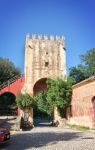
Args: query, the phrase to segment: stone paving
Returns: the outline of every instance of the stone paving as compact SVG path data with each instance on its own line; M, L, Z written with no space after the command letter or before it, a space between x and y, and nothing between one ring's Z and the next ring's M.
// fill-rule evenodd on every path
M86 132L81 132L67 128L67 127L62 128L54 127L36 127L29 131L20 131L13 135L12 134L11 140L10 142L2 146L0 146L0 149L5 150L95 150L95 131L91 132L90 131Z

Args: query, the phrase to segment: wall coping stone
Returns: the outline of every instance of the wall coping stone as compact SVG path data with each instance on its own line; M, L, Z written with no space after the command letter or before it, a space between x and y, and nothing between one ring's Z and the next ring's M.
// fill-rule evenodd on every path
M82 81L72 86L72 89L78 88L79 87L90 83L94 81L95 81L95 76L91 76L93 77L89 77L89 78Z

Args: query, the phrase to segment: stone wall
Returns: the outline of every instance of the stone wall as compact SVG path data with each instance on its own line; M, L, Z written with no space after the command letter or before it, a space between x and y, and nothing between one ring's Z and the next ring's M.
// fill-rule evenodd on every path
M49 37L45 35L42 39L42 36L40 35L39 34L37 38L36 35L32 35L32 37L29 37L29 35L26 36L25 53L25 82L24 86L22 90L22 93L28 93L32 95L33 95L41 91L46 91L47 89L46 83L46 79L50 77L50 78L54 78L59 77L65 80L66 78L66 59L65 48L64 37L60 38L58 35L54 40L54 37L52 36ZM31 108L32 112L29 112L30 116L30 121L33 122L33 111Z
M69 118L69 123L74 124L85 126L87 126L91 128L93 128L94 127L95 129L95 109L92 104L92 103L91 99L92 101L93 96L95 96L95 77L92 77L79 83L73 86L72 101L71 105L72 107L72 116L73 117Z
M49 37L45 35L43 39L41 35L37 35L39 36L37 38L36 35L32 35L32 37L27 36L26 38L25 55L25 83L24 87L22 91L25 92L29 92L27 93L33 94L33 88L37 81L43 78L49 78L47 77L54 78L59 77L63 79L66 79L66 59L64 37L60 38L58 35L54 40L54 37L52 36Z

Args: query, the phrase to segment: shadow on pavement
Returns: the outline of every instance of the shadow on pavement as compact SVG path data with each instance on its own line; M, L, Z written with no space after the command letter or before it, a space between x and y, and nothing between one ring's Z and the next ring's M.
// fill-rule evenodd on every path
M4 127L10 129L8 130L12 130L12 129L15 123L15 119L17 118L12 117L14 118L10 117L12 118L6 118L5 121L3 121L0 125L0 127Z
M43 147L49 145L49 146L57 143L60 141L67 141L76 139L77 140L82 137L82 133L80 132L66 132L62 133L58 132L59 133L51 132L45 132L41 133L41 132L36 133L38 132L33 132L32 134L31 130L29 133L29 131L27 132L22 132L18 134L13 135L9 144L1 146L0 147L1 148L3 148L5 150L24 150L31 149L31 148L35 149L39 147L41 148L42 147L44 149Z

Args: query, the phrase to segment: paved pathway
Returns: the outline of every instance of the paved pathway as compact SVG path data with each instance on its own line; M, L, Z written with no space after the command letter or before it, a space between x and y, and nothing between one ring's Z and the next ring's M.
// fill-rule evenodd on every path
M17 134L12 135L11 140L8 144L5 145L0 147L0 149L5 150L95 150L95 132L81 132L67 128L47 127L37 127L29 131L23 131L17 132Z

